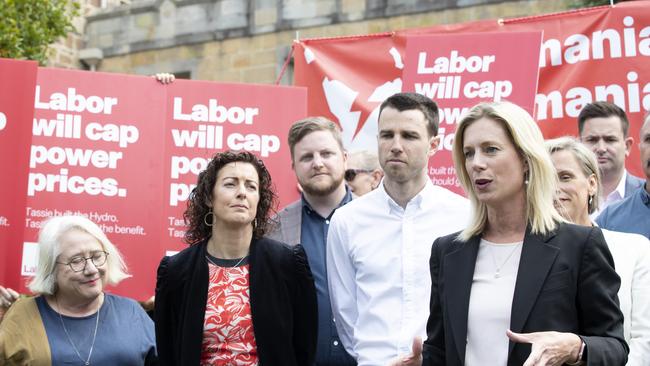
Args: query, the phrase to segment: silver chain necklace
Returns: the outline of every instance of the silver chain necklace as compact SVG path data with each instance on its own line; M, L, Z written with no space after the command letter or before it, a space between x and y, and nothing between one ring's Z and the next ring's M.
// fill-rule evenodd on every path
M227 267L221 266L213 261L207 254L206 256L206 260L210 263L218 267L223 268L227 278L229 282L230 280L230 274L228 270L228 269L232 268L236 268L249 256L247 255L246 255L239 260L235 265L231 267Z
M99 316L101 308L101 304L97 312L96 321L93 338L87 359L85 360L81 357L80 353L71 338L65 326L61 313L60 314L61 309L58 303L58 299L55 295L56 304L59 311L57 312L62 325L64 331L67 337L69 342L73 348L78 357L86 366L90 366L90 361L94 347L95 342L98 328L99 320Z
M494 278L498 278L502 277L500 272L503 267L509 260L517 250L522 243L517 243L512 250L506 258L501 264L501 266L497 265L496 258L492 247L490 247L490 252L494 265L496 269L494 276Z

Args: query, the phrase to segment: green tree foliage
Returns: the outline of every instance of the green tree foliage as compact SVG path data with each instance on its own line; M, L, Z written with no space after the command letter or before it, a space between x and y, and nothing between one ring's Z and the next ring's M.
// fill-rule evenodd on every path
M65 0L0 0L0 57L9 58L36 60L43 66L47 60L47 53L49 45L73 30L72 19L79 13L79 4L73 1Z

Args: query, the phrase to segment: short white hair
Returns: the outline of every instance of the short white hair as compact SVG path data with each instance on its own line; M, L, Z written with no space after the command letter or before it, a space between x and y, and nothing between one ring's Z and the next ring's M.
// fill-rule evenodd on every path
M355 150L357 151L350 152L348 156L348 166L354 169L360 169L372 171L377 170L382 170L379 162L377 153L366 150Z
M72 230L78 230L89 234L99 241L103 248L108 254L106 264L106 283L112 285L116 285L124 279L130 277L127 271L126 265L120 253L96 224L83 216L56 216L45 221L40 231L38 240L39 248L38 264L35 276L27 287L34 293L52 295L57 291L57 286L55 272L57 258L61 252L60 245L60 238Z

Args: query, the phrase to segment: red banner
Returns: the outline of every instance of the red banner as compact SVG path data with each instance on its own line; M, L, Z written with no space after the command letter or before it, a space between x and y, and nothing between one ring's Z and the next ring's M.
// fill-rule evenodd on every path
M306 94L304 89L264 85L220 84L180 80L167 87L167 128L165 142L167 165L163 182L165 189L165 200L161 214L164 219L165 236L162 242L165 250L179 250L185 247L181 242L184 227L182 216L185 209L187 196L196 183L196 175L204 169L214 152L227 149L251 151L260 156L269 170L281 200L280 208L297 198L295 177L289 173L291 164L290 152L286 143L289 129L293 122L306 116Z
M84 215L98 224L123 253L132 277L122 282L114 292L139 299L146 299L153 294L157 266L162 255L184 248L181 241L184 230L182 216L188 195L199 173L213 154L227 149L252 151L263 158L274 176L283 181L276 181L283 203L297 198L293 176L284 175L290 165L286 134L291 123L306 116L306 91L300 88L184 81L165 86L152 78L56 69L39 69L34 101L33 136L26 147L11 143L12 151L25 150L26 203L19 208L26 214L17 249L5 254L0 265L18 263L21 269L12 273L4 284L24 291L26 280L34 273L37 263L37 231L48 217L69 214Z
M478 102L508 100L521 106L533 113L535 94L537 88L539 51L542 37L541 32L512 32L510 33L492 33L412 36L408 37L405 55L406 64L403 73L403 90L419 93L433 99L442 106L440 110L440 127L438 133L441 139L435 161L429 161L429 174L434 184L448 187L458 193L463 193L460 183L455 173L451 153L458 117ZM515 58L511 56L518 53L521 57Z
M544 31L539 63L539 78L535 117L546 137L565 135L577 135L577 114L586 103L596 100L610 100L622 107L627 113L631 123L630 135L637 141L644 110L650 109L650 1L621 2L613 7L600 7L547 15L508 20L492 20L432 27L366 36L305 40L295 43L295 84L309 88L309 114L327 116L339 122L352 138L347 141L349 148L375 148L370 139L355 131L372 130L366 124L376 125L376 109L388 92L399 92L407 38L415 35L496 32L519 32ZM627 161L627 169L637 175L642 175L636 142ZM525 55L518 51L510 55L515 61Z
M0 179L0 258L6 258L11 254L21 251L22 228L25 217L25 205L27 186L27 177L29 158L29 149L31 137L31 122L33 115L33 109L34 87L38 68L37 62L0 59L0 169L3 173L3 179ZM0 260L0 284L7 283L11 280L16 280L20 271L20 260L10 262Z

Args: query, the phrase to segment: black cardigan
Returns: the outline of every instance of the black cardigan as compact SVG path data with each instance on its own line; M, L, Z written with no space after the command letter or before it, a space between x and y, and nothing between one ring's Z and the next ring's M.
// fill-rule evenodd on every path
M251 242L249 259L250 271L250 296L252 320L260 366L307 366L313 364L317 337L317 304L315 287L304 250L300 245L292 247L265 237ZM155 319L157 347L160 365L199 365L209 277L206 255L207 246L205 241L188 248L173 256L163 258L158 268L155 303Z

